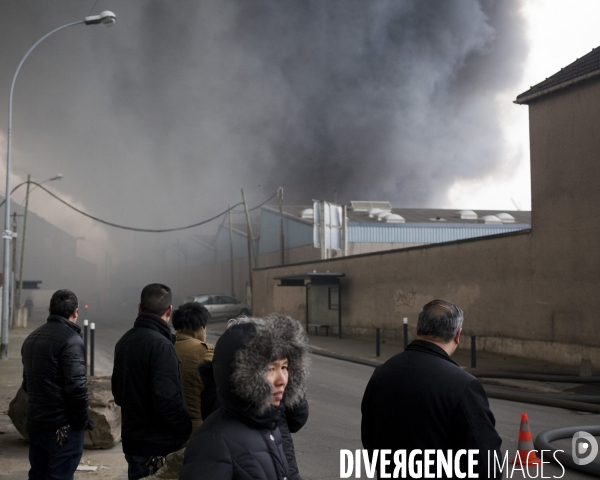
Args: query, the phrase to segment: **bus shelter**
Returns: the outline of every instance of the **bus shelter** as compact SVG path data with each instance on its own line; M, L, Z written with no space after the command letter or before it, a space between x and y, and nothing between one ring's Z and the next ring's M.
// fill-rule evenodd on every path
M279 287L304 287L306 292L306 303L305 307L306 315L306 331L314 331L317 335L321 333L328 335L337 333L338 337L342 339L342 292L340 278L345 277L345 273L327 272L314 272L277 276L273 278L280 281Z

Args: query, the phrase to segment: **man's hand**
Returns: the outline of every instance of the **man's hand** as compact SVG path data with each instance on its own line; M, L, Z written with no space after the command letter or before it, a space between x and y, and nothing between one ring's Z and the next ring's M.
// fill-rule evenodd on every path
M88 417L84 429L86 430L93 431L95 427L94 423L93 422L90 417Z

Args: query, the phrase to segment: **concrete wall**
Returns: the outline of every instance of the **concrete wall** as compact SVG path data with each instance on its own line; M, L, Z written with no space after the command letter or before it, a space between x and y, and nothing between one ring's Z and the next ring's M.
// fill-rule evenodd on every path
M600 303L598 292L600 284L600 189L597 182L600 177L600 83L596 80L573 86L540 98L529 106L532 183L532 254L532 265L536 274L534 294L538 303L552 321L555 341L565 339L569 343L583 345L592 344L597 345L600 338L600 325L598 318Z
M279 267L255 270L254 310L256 314L265 314L276 310L300 319L304 318L305 293L303 287L278 287L274 276L320 271L341 272L347 275L341 279L343 331L347 333L361 333L364 329L381 328L389 330L388 335L402 330L402 317L408 317L413 325L422 305L435 298L444 298L459 304L466 312L465 332L486 336L507 336L534 339L551 339L551 320L540 314L532 295L532 271L530 259L531 233L526 232L441 244Z

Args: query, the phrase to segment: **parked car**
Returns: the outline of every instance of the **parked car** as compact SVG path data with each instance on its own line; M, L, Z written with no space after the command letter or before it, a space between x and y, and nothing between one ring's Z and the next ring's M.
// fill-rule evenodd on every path
M251 310L246 304L241 302L230 296L219 294L204 294L202 295L193 295L185 298L184 303L193 302L197 302L203 304L210 313L212 319L228 319L235 318L241 315L251 315Z

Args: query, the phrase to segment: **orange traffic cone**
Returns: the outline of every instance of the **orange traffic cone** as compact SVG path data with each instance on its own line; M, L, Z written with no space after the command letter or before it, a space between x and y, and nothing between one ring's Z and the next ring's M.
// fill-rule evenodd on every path
M512 463L517 463L523 466L527 465L540 464L541 462L537 455L536 451L534 448L532 434L529 425L528 414L524 412L521 417L521 422L519 434L518 447L515 459L512 460Z

